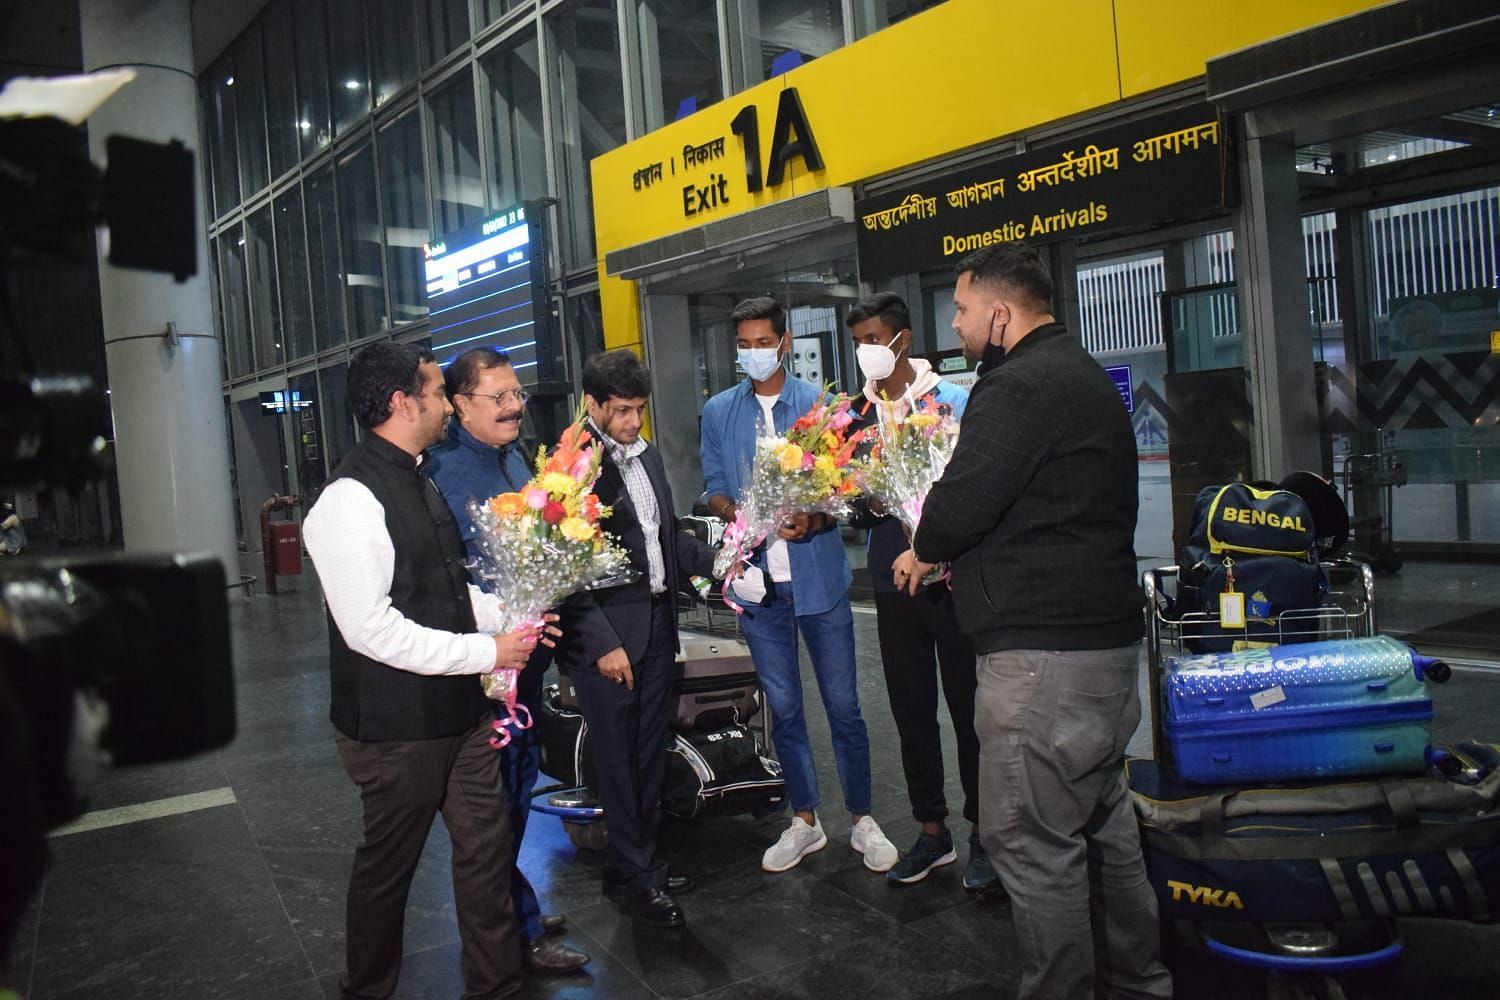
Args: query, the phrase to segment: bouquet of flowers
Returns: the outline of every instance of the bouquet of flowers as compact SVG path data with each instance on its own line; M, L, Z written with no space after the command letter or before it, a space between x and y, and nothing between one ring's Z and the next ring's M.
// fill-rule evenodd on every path
M877 438L869 459L865 477L865 490L884 501L888 513L898 518L910 534L914 534L921 517L923 504L932 484L940 478L953 453L958 438L959 424L946 407L940 406L932 393L917 400L882 401L878 406ZM930 583L942 578L947 570L938 566L924 582Z
M536 473L519 492L503 493L483 503L471 500L468 507L481 553L471 566L489 585L502 604L501 634L527 626L542 627L544 613L573 593L606 580L629 578L628 553L599 528L599 521L611 512L591 490L599 474L604 449L585 429L582 414L565 432L549 457L545 447L539 448L535 462ZM516 685L518 670L503 669L481 676L486 696L506 705L509 715L493 724L498 735L490 741L499 748L509 742L508 724L529 728L530 719L517 716Z
M847 514L849 499L859 492L855 454L863 432L847 433L853 419L851 398L841 393L830 400L821 400L795 422L785 435L760 437L745 480L748 484L738 502L735 520L727 527L714 570L715 577L725 577L737 564L748 563L751 554L790 513L821 512L837 517Z

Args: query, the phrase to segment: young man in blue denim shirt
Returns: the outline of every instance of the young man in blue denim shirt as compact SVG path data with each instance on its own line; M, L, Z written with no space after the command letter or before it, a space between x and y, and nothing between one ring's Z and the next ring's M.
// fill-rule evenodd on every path
M764 853L763 868L773 873L788 870L828 842L816 812L820 796L804 713L797 640L799 630L808 647L829 722L845 805L852 817L851 844L871 871L888 871L899 854L870 815L871 783L869 741L858 699L852 613L848 595L851 572L834 519L821 513L791 515L755 562L768 583L768 601L757 606L752 599L740 623L772 712L773 734L795 816L781 838ZM782 363L790 348L785 312L774 299L759 296L740 303L732 313L739 361L748 378L706 402L701 421L701 456L711 513L731 520L760 434L782 434L821 397L821 390L788 375ZM746 583L738 582L734 589L745 604Z
M454 515L470 557L476 556L475 528L466 506L470 499L483 501L501 493L519 490L532 476L525 452L519 442L527 397L506 354L491 348L477 348L460 355L446 371L447 391L456 412L446 440L429 451L427 470ZM512 870L512 893L523 939L525 968L534 975L573 972L587 964L590 957L549 935L563 931L564 917L542 914L536 893L517 864ZM502 772L508 794L514 854L518 862L531 796L540 772L541 750L536 728L523 730L512 729L512 740L502 751ZM518 700L535 714L539 708L543 677L552 653L544 646L534 653L518 680Z

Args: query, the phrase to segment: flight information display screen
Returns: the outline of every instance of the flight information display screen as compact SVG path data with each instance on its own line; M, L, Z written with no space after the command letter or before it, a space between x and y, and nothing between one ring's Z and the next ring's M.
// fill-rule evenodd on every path
M546 247L540 211L532 212L527 205L518 205L496 214L478 224L447 234L425 246L425 282L432 350L444 368L466 350L476 347L493 347L507 352L521 382L530 384L554 378L554 353L546 297Z

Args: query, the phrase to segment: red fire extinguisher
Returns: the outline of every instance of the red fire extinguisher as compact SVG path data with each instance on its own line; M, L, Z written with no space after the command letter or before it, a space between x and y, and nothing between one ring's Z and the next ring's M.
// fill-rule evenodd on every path
M272 522L271 517L272 512L278 510L292 511L299 500L295 497L274 495L263 503L260 514L266 593L277 594L276 575L296 575L302 573L302 559L299 524L292 520Z

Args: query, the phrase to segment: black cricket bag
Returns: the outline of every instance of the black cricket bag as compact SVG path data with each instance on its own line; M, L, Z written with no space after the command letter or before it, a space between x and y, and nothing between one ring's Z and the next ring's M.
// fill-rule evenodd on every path
M767 753L755 730L743 724L734 723L719 729L676 734L668 755L662 807L667 813L685 818L707 815L725 815L749 812L759 814L779 811L785 800L785 785L780 764Z
M1308 504L1297 494L1271 486L1238 482L1219 487L1205 487L1195 498L1189 538L1182 560L1180 610L1219 616L1222 595L1229 591L1243 595L1244 628L1228 628L1212 623L1186 642L1196 653L1229 651L1237 639L1276 643L1276 616L1287 610L1317 608L1328 588L1318 564L1317 532Z
M1148 871L1163 916L1170 919L1326 923L1384 917L1415 916L1487 921L1500 917L1500 770L1490 770L1480 778L1437 776L1300 783L1274 787L1204 787L1178 785L1151 760L1129 760L1126 766Z
M542 771L566 787L595 787L597 774L586 723L575 701L570 697L564 697L560 685L551 683L545 690L538 706L534 723L539 733Z

